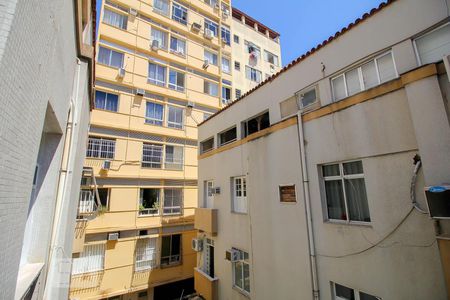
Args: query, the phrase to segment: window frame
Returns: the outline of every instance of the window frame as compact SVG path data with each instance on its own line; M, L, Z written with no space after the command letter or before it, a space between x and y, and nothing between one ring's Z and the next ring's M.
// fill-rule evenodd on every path
M184 128L184 108L177 106L171 105L167 105L167 110L166 108L167 113L166 120L166 126L169 128L183 130ZM181 121L180 123L173 121L170 120L170 109L176 109L181 110Z
M145 142L142 147L142 151L141 168L150 169L163 169L164 161L164 146L163 144L155 143L149 143ZM144 160L145 157L153 159L158 157L158 156L153 155L160 150L161 154L159 158L159 163L156 161L148 160ZM145 151L149 151L152 153L148 154L144 154ZM145 149L147 145L148 147L152 146L152 149Z
M168 88L178 92L183 93L185 92L186 78L186 73L179 71L178 70L173 68L169 68L169 72ZM179 76L181 76L182 74L183 80L183 85L178 85ZM174 72L175 74L175 83L172 83L171 81L172 75Z
M174 266L182 264L182 260L183 248L182 246L183 242L183 235L181 233L177 234L163 235L161 238L161 242L160 261L160 265L162 268ZM172 246L173 242L172 240L173 236L177 236L176 235L180 236L180 240L179 244L180 244L179 250L179 254L177 255L172 255ZM171 255L162 257L163 253L163 247L164 237L167 237L170 236L170 245L169 250L170 254ZM169 258L169 262L167 264L162 262L164 258ZM175 256L178 256L178 260L175 260L173 263L171 258Z
M214 97L218 97L219 95L219 84L215 82L214 82L204 79L204 93L210 96ZM217 87L216 93L212 93L213 89L211 87L212 85ZM208 87L208 88L205 87L209 86Z
M365 294L369 296L373 297L378 300L383 300L380 297L372 295L368 293L355 288L351 288L347 286L334 282L330 281L332 295L332 299L335 300L345 299L337 296L336 285L338 285L345 288L353 291L353 295L355 300L360 300L361 296L361 293Z
M208 138L200 142L200 148L199 146L200 154L207 153L215 149L214 139L214 135L213 137ZM212 147L209 149L205 151L203 145L207 142L211 141L212 139Z
M236 176L231 178L232 191L231 212L235 214L248 214L248 191L247 193L248 187L247 176L242 175L240 176ZM240 206L235 204L242 202ZM239 197L236 193L240 192ZM236 188L240 185L240 189Z
M164 104L152 101L146 101L145 114L145 124L147 124L157 126L163 126L164 124L164 119L165 109ZM153 104L155 107L160 107L162 108L161 119L158 119L154 117L149 117L147 114L148 110L148 106L149 104ZM154 108L153 112L155 113L156 111Z
M163 44L159 43L159 49L161 49L167 51L168 49L170 40L170 36L169 32L163 29L157 27L153 25L150 30L150 37L151 41L156 40L160 41L159 39L155 39L153 36L154 31L155 32L159 32L162 34L163 38Z
M134 268L134 272L146 272L154 269L157 267L158 249L158 239L155 237L147 237L143 238L139 238L136 243L135 251ZM149 255L150 250L153 242L153 252L150 254L152 258L150 259L142 259L138 261L139 256ZM149 244L145 245L145 249L141 250L141 254L138 254L138 250L139 244L143 244L145 240ZM139 264L143 264L143 266L138 266ZM151 247L147 247L148 245Z
M233 35L233 39L234 43L239 44L240 44L240 37L238 35L234 34Z
M249 253L243 250L236 248L231 248L235 251L240 251L243 258L243 259L240 260L235 262L232 262L232 287L236 289L240 292L247 296L251 295L250 294L251 288L251 268L249 256ZM239 264L243 265L242 266L241 270L242 272L241 276L242 280L242 284L243 286L241 287L236 284L236 266ZM248 275L249 289L248 292L245 288L245 270L244 265L248 265Z
M279 57L271 52L266 50L264 50L264 57L265 61L273 65L278 67L279 65ZM272 56L274 59L274 63L270 62L269 57L270 56Z
M231 46L231 30L223 25L221 27L220 33L221 31L221 37L222 41L224 41L226 45Z
M188 13L188 9L184 6L178 3L172 2L172 8L171 19L179 23L187 26L187 25L189 21ZM176 15L177 11L180 11L182 15L181 16L181 17ZM185 19L183 19L183 16L185 16Z
M89 136L88 139L88 143L86 151L86 158L100 159L109 160L114 160L115 154L116 143L116 139L105 138L101 137L93 136ZM100 142L98 150L90 149L89 148L91 144L91 140L99 140ZM112 151L102 151L103 146L104 147L108 147L106 148L112 147ZM94 153L94 150L98 152L97 156L87 155L90 153L88 152ZM103 145L104 140L106 143L106 141L112 143L109 145ZM105 158L104 156L103 158L101 153L106 153L106 154Z
M159 188L150 188L144 187L146 188L139 188L139 194L140 192L139 199L139 207L138 216L141 217L146 217L159 216L161 213L161 201L162 203L161 194L161 189ZM143 202L144 198L144 190L156 190L158 191L156 205L157 203L156 208L152 207L148 208L144 206ZM141 209L141 206L145 208Z
M171 33L169 44L170 42L169 48L170 52L177 55L184 57L186 57L187 53L187 42L186 40L172 34ZM178 45L179 43L183 43L184 44L183 51L181 52L177 50L178 49ZM173 44L173 41L177 42L176 43L176 49L174 49L172 48Z
M153 6L152 4L153 10L153 11L159 14L166 16L166 17L170 17L171 9L170 1L168 0L153 0ZM165 2L167 5L167 12L158 8L155 4L156 1Z
M118 112L119 110L119 103L120 95L118 94L108 92L101 90L95 90L95 98L94 105L95 109L112 112ZM117 110L113 110L107 109L108 95L116 96L117 98L117 102L115 106ZM104 93L105 95L104 107L100 108L101 107L97 107L97 93Z
M168 67L164 65L160 64L157 63L153 61L149 61L148 68L148 73L147 82L150 84L158 86L165 87L167 86L167 77L168 73L167 71ZM164 81L160 81L160 80L156 78L152 79L150 76L151 74L150 69L151 65L156 65L155 74L157 78L159 73L158 69L159 70L158 68L162 68L164 71Z
M232 88L229 86L222 85L221 94L221 99L222 105L229 105L231 103L232 99ZM229 99L224 98L224 97L226 94L226 90L230 91L229 92Z
M184 156L185 156L184 152L185 150L183 146L175 145L165 145L164 150L164 169L169 170L179 170L177 171L183 170L184 166ZM172 159L172 161L168 161L169 156L167 152L168 147L172 147L174 151ZM177 157L175 157L175 148L181 148L181 158ZM168 164L173 166L168 168Z
M207 18L204 18L204 26L205 30L208 29L213 33L211 34L215 37L218 37L219 33L219 24Z
M262 72L259 70L250 66L246 65L246 79L259 84L260 83L262 82ZM258 79L258 73L259 75L259 82ZM250 79L248 75L248 74L250 74ZM253 78L255 75L255 81Z
M222 131L217 134L218 138L217 140L218 142L218 148L234 142L237 141L237 126L232 126L227 129ZM234 129L236 133L236 137L233 139L224 143L222 143L221 139L221 135L231 130Z
M419 40L424 37L433 33L443 28L444 27L449 26L450 28L450 22L448 21L444 23L431 30L420 35L413 39L413 44L414 50L416 57L416 61L417 59L418 66L423 66L424 64L421 59L417 45L417 40Z
M124 61L125 57L124 58L125 54L126 53L118 51L111 48L101 45L100 44L99 49L97 56L97 63L101 65L107 66L112 68L119 69L123 68ZM112 53L115 52L121 55L121 62L120 66L115 66L111 65L112 57ZM109 51L109 58L108 63L101 62L99 61L100 53L102 48L108 51Z
M319 91L318 85L316 83L316 85L306 88L296 93L297 101L297 105L300 110L306 111L310 109L315 107L320 100ZM305 106L303 104L301 97L303 97L302 95L306 94L314 90L315 92L315 96L316 94L315 101Z
M163 191L163 196L162 203L163 201L162 210L162 215L165 216L174 216L181 215L183 214L184 206L184 189L182 188L174 188L170 187L172 188L164 188ZM179 199L175 198L177 197L172 197L171 202L171 206L166 206L166 201L170 201L167 199L169 199L168 195L165 194L169 192L169 191L173 192L175 191L180 194L179 195ZM174 200L175 200L179 201L178 205L174 205Z
M204 61L207 62L212 65L217 66L218 66L219 59L218 58L218 54L207 49L204 49ZM210 59L207 55L211 55L212 61Z
M103 15L102 22L110 26L126 31L128 27L128 16L123 13L119 12L116 10L111 9L111 7L109 7L105 6ZM123 18L122 23L122 25L125 27L117 26L105 20L107 10L110 13L117 15Z
M231 74L231 59L228 57L222 56L221 61L221 68L222 72L226 73L227 74ZM228 61L228 70L227 72L225 67L224 69L224 61Z

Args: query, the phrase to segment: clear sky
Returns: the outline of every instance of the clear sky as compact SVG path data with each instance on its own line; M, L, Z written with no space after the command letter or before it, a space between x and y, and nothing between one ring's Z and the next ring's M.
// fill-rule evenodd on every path
M284 65L306 52L356 19L380 4L384 0L271 0L232 0L232 5L236 7L281 34L282 61ZM100 13L101 0L97 0L97 12Z

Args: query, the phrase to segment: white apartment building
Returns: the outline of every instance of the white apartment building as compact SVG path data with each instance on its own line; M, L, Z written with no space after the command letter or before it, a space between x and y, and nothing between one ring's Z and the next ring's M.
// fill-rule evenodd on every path
M195 226L200 232L192 244L198 252L195 280L196 291L206 299L350 299L362 300L389 299L448 299L450 282L450 232L448 198L450 178L450 111L449 106L450 2L446 0L396 0L382 4L293 62L244 97L218 112L199 126L199 208L196 212ZM437 197L442 205L436 210L434 204Z

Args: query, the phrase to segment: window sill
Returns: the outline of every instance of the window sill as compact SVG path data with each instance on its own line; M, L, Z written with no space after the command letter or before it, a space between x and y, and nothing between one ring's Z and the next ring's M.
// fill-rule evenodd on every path
M158 217L161 215L157 214L152 215L148 214L150 215L138 215L138 218L145 218L154 217Z
M211 282L218 281L219 279L218 277L214 277L214 278L205 273L204 271L199 268L194 268L195 272L196 271Z
M176 267L182 265L182 264L181 260L180 262L169 264L161 264L160 267L161 269L165 269L173 267Z
M100 111L109 112L116 113L119 111L116 111L105 109L95 107L94 109Z
M371 223L369 222L361 222L349 221L331 220L324 220L325 225L326 224L335 225L344 225L355 226L359 226L371 228L373 227Z
M238 287L233 285L232 288L234 290L238 292L247 298L250 299L250 294L247 292Z
M248 212L241 212L231 211L232 214L239 215L248 215Z

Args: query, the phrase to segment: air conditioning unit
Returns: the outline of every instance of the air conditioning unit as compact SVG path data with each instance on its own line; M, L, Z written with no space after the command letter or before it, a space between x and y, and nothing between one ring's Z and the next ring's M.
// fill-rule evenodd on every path
M427 203L429 213L431 218L438 219L450 219L450 186L433 186L431 187L426 187L425 192Z
M153 40L151 43L151 50L156 51L160 48L159 41L157 40Z
M221 191L220 187L213 187L212 190L212 194L216 195L220 195Z
M191 245L193 250L197 252L201 252L203 249L203 240L201 239L192 239Z
M443 57L443 61L445 66L445 68L449 82L450 82L450 55L447 55Z
M192 31L197 32L199 32L201 30L202 26L200 23L198 23L194 22L191 27L192 29Z
M140 96L144 96L145 94L145 90L143 89L137 89L136 91L136 95Z
M207 28L205 28L204 33L204 37L209 40L212 40L214 36L213 35L213 31Z
M119 68L118 73L118 77L120 78L124 78L125 74L125 69L123 68Z
M137 16L138 13L136 9L132 8L129 8L129 14L133 16Z
M117 241L119 238L119 232L116 232L112 233L108 233L108 239L109 241L113 240Z
M195 103L191 101L188 101L186 107L189 108L194 108L195 107Z
M226 18L230 15L230 13L228 9L224 9L223 12L223 17Z
M230 249L232 250L227 250L225 255L225 259L230 261L231 262L237 262L243 260L243 258L240 251L236 249Z
M110 160L107 160L103 161L101 169L104 170L109 170L111 166L111 162Z

